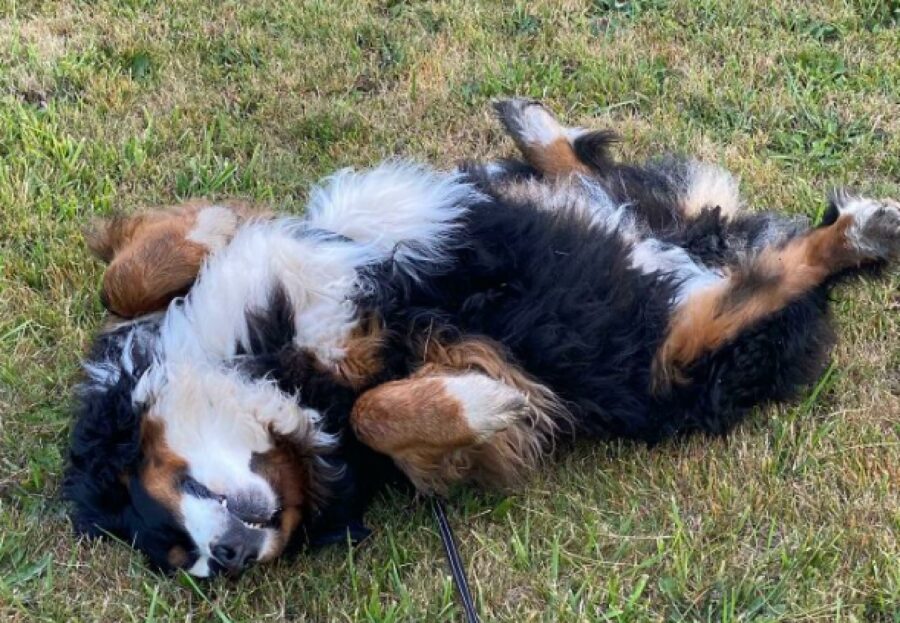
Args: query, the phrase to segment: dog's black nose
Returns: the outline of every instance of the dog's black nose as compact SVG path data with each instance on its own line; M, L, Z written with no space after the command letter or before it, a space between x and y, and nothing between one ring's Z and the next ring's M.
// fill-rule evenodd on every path
M231 573L234 573L242 571L256 560L255 549L241 542L236 541L231 543L225 542L221 542L214 546L211 551L214 558Z

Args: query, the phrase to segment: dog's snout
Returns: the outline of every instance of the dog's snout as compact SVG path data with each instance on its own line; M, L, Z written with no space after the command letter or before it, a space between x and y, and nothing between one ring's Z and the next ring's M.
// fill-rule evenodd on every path
M262 527L250 524L231 511L232 499L230 497L225 508L228 514L227 527L223 532L214 542L210 543L210 552L215 562L222 567L225 572L231 575L237 575L256 562L260 555L265 543L266 534Z

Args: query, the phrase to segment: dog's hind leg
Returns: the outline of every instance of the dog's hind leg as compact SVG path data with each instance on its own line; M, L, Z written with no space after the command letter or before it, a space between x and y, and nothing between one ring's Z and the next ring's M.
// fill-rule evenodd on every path
M552 393L506 362L492 343L470 338L450 345L430 344L425 354L426 364L409 378L380 385L363 394L356 402L351 417L351 425L359 439L374 450L389 455L421 492L442 492L455 482L470 480L492 487L511 487L534 469L551 446L558 423L567 416Z
M673 313L667 334L655 358L653 376L656 391L665 390L674 382L684 380L684 370L699 358L733 340L740 334L822 285L836 275L893 259L900 255L900 204L891 200L879 201L840 195L833 201L824 224L781 245L765 247L725 278L709 286L693 291Z
M613 131L568 127L561 124L547 108L536 101L521 99L495 101L494 107L501 122L514 141L527 162L545 178L557 181L572 177L578 178L595 203L629 207L633 212L642 216L654 231L670 229L676 220L697 218L706 209L718 209L723 216L730 217L740 209L741 203L737 179L726 170L716 165L695 160L669 156L640 166L617 164L609 151L618 137Z
M543 105L533 100L519 99L508 99L495 102L494 107L501 122L529 164L546 177L563 177L574 174L591 174L610 165L611 161L607 149L609 144L615 140L615 134L601 130L593 132L583 129L563 126Z

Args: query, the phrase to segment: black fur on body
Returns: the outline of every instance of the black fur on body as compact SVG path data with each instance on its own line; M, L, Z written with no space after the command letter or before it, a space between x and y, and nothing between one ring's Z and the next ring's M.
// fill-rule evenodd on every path
M476 165L468 173L488 200L469 211L452 267L425 283L403 278L387 267L373 278L379 300L371 304L382 314L395 338L388 349L409 354L397 368L396 379L417 366L422 335L486 336L506 347L508 358L559 395L574 416L578 435L631 439L655 443L674 436L694 433L725 434L752 408L773 400L789 400L821 373L834 338L827 317L828 284L806 295L721 348L706 355L689 369L691 382L658 396L650 392L652 361L668 326L677 279L664 273L645 274L628 264L628 244L618 233L591 226L580 213L546 211L533 204L512 202L491 191L501 181L488 176ZM623 167L621 189L639 184L650 199L633 207L647 234L681 247L713 269L733 263L765 238L763 232L774 228L789 237L800 232L796 221L769 213L751 213L726 220L714 206L690 221L681 217L674 203L675 192L655 165L650 169ZM615 167L604 176L616 180ZM679 166L678 160L667 160L670 166ZM660 199L671 196L668 206Z

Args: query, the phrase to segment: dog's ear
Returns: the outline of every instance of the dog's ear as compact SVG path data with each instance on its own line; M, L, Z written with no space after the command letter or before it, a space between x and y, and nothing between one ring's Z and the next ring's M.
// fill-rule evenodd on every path
M92 355L86 367L88 379L79 386L76 419L71 436L68 463L63 486L63 496L72 503L71 517L77 533L93 536L109 533L124 536L126 517L130 503L128 482L138 468L141 458L140 444L142 408L132 400L137 380L149 365L152 345L158 335L155 328L149 329L141 327L111 332L100 336L95 343Z
M73 522L77 532L94 536L107 532L120 535L122 515L129 502L128 479L140 460L140 415L130 401L135 382L124 373L119 380L105 387L92 386L82 396L77 420L73 430L69 455L69 464L64 486L64 495L74 503Z

